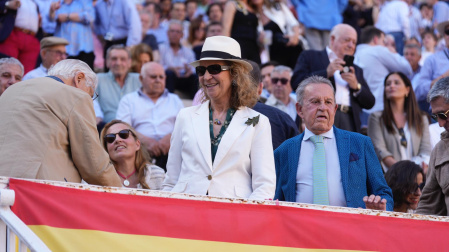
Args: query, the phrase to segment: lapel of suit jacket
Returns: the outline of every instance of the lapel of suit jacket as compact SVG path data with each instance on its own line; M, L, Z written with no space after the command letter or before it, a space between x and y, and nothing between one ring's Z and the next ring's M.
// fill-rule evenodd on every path
M330 63L329 57L325 48L324 50L320 51L321 53L320 58L322 67L323 65L325 69L327 67ZM335 81L333 75L332 76L328 78L331 82L334 87L334 89L336 88L335 83Z
M254 127L251 125L246 125L245 122L249 117L248 108L244 107L240 107L235 113L232 119L230 124L227 129L220 142L218 148L212 168L214 169L217 167L226 155L237 138L239 138L242 132L248 127Z
M303 133L297 136L295 141L293 141L293 146L290 146L292 147L288 149L288 169L287 173L284 173L288 176L287 179L287 184L289 189L285 192L284 191L284 196L286 201L295 202L296 200L296 182L300 151L301 149L302 141L304 137L304 133Z
M350 136L344 132L345 131L339 129L334 126L334 132L336 139L337 146L340 166L340 170L343 188L344 190L346 196L348 191L347 189L349 176L349 170L350 148Z
M191 114L193 127L195 136L197 140L198 145L205 160L211 170L212 170L212 163L211 144L210 139L209 116L209 100L201 105L198 109Z

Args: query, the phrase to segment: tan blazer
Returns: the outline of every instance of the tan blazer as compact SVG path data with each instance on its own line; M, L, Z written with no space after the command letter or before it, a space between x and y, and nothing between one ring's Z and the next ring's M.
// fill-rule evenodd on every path
M371 139L375 148L378 157L381 162L385 157L391 156L397 161L402 160L400 148L401 148L399 133L397 131L396 127L393 125L396 131L394 134L389 133L384 125L382 117L382 111L378 111L371 114L369 118L368 129L368 135ZM429 126L427 117L423 114L423 132L422 136L419 136L413 127L409 127L411 136L412 146L412 152L413 156L426 155L430 155L431 149L430 145L430 141Z
M0 98L0 176L75 182L79 182L83 179L90 184L117 186L121 186L120 179L110 161L108 155L101 146L96 126L92 100L87 93L79 89L67 85L47 77L43 77L20 82L7 89Z
M251 109L243 107L237 110L219 145L214 162L212 162L209 122L209 101L199 105L181 110L177 117L171 139L171 143L167 165L167 172L162 190L185 193L216 196L238 198L245 198L262 200L274 197L276 179L273 154L270 123L266 117ZM244 124L248 119L260 115L259 123L255 127Z

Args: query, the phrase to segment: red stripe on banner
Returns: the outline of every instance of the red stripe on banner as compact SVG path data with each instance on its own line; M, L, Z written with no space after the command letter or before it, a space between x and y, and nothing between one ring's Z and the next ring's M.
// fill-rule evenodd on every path
M11 179L9 187L16 192L16 200L12 210L28 225L46 225L59 228L97 230L117 233L224 242L302 248L390 251L439 251L448 247L449 223L343 213L280 206L224 203L118 194L97 192L60 187L26 181Z

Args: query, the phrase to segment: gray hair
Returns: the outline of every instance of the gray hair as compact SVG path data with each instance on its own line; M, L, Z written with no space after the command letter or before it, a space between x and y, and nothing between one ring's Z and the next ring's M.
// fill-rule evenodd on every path
M174 24L180 25L181 27L182 32L184 28L183 25L182 21L174 19L171 19L168 24L168 28L169 27Z
M24 73L24 68L21 62L15 58L11 57L7 58L1 58L0 61L0 68L1 68L3 64L8 65L18 65L21 69L21 74L23 77Z
M86 63L82 61L74 59L67 59L59 62L50 68L48 72L48 75L56 76L60 76L64 79L74 78L76 74L80 72L84 74L86 78L86 86L92 87L95 91L98 81L96 75Z
M272 71L272 73L279 73L288 72L290 77L293 75L293 72L291 68L287 66L281 65L277 65L279 66L274 67Z
M434 101L435 100L440 97L444 98L446 103L448 103L449 105L449 77L445 77L440 79L433 85L433 86L430 90L427 96L427 101L430 102Z
M335 90L332 84L328 79L321 76L315 76L317 75L306 78L301 82L300 83L296 91L297 101L300 105L303 105L303 98L306 87L313 84L325 84L329 85L332 89L335 98Z
M131 54L129 50L127 49L125 45L121 44L117 44L110 46L107 50L106 54L106 58L107 60L110 56L111 51L114 50L123 50L127 52L128 58L129 59L131 59Z

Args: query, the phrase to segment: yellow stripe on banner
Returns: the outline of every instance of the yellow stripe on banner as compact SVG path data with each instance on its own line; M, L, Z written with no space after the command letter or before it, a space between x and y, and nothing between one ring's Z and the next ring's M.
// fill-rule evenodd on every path
M203 251L226 252L230 251L235 252L248 252L252 251L263 252L343 252L349 252L349 250L315 249L309 249L256 245L209 241L184 239L150 236L112 233L102 231L56 228L43 225L29 225L30 229L37 234L52 251L81 251L85 252L92 251L153 251L169 252L172 251ZM355 249L350 252L357 252Z

